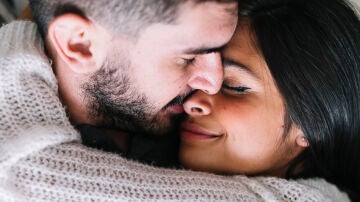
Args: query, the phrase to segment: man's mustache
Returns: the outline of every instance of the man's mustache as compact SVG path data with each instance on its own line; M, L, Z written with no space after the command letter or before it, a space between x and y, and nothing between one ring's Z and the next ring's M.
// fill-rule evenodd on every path
M183 104L187 98L188 98L197 91L193 90L191 91L188 92L188 93L180 95L177 96L166 105L163 109L165 109L171 106L176 105Z

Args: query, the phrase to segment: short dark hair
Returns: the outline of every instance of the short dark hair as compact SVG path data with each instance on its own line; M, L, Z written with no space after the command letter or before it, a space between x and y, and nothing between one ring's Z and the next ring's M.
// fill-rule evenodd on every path
M43 36L45 36L49 25L52 20L60 14L71 13L79 14L87 18L94 20L109 30L114 33L137 34L142 29L148 25L159 22L169 23L174 21L177 16L177 11L180 5L188 1L193 1L197 3L212 1L223 3L236 2L238 0L55 0L29 0L33 15L38 25Z
M299 163L301 161L303 169L299 174L294 172L288 177L323 177L348 193L353 200L359 200L360 186L360 22L357 14L346 0L240 0L239 5L240 20L244 19L250 22L250 32L256 46L263 56L279 90L283 96L287 121L300 127L309 143L309 147L304 152L295 162Z

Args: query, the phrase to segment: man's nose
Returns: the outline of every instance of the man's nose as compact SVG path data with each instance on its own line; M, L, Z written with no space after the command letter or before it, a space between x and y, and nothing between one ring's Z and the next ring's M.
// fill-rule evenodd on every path
M201 91L196 91L192 96L187 99L183 105L185 112L190 116L194 117L199 116L203 116L208 115L210 114L212 110L211 95L209 95Z
M197 90L201 90L209 94L216 94L220 89L222 84L223 78L223 70L220 53L216 52L212 52L214 53L210 53L197 56L196 62L191 67L191 75L188 81L188 85L193 89Z

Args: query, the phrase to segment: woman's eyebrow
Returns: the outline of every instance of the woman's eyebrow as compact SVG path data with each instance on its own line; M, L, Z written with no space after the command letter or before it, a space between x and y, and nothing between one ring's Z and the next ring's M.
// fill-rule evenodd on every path
M224 68L231 67L239 68L239 69L243 70L252 76L256 78L258 77L247 67L247 66L235 61L224 58L222 61L223 65Z

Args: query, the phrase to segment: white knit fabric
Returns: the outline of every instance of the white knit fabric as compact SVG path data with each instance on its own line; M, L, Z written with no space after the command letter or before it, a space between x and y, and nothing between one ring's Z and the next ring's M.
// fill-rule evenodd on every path
M322 201L349 201L347 195L341 192L334 186L321 179L311 179L294 181L268 177L221 176L199 172L181 170L161 169L131 161L114 154L107 153L86 147L81 144L79 135L72 127L58 98L56 78L53 73L48 60L43 51L43 44L36 30L36 25L30 22L23 22L19 21L3 26L0 30L0 201L137 201Z

